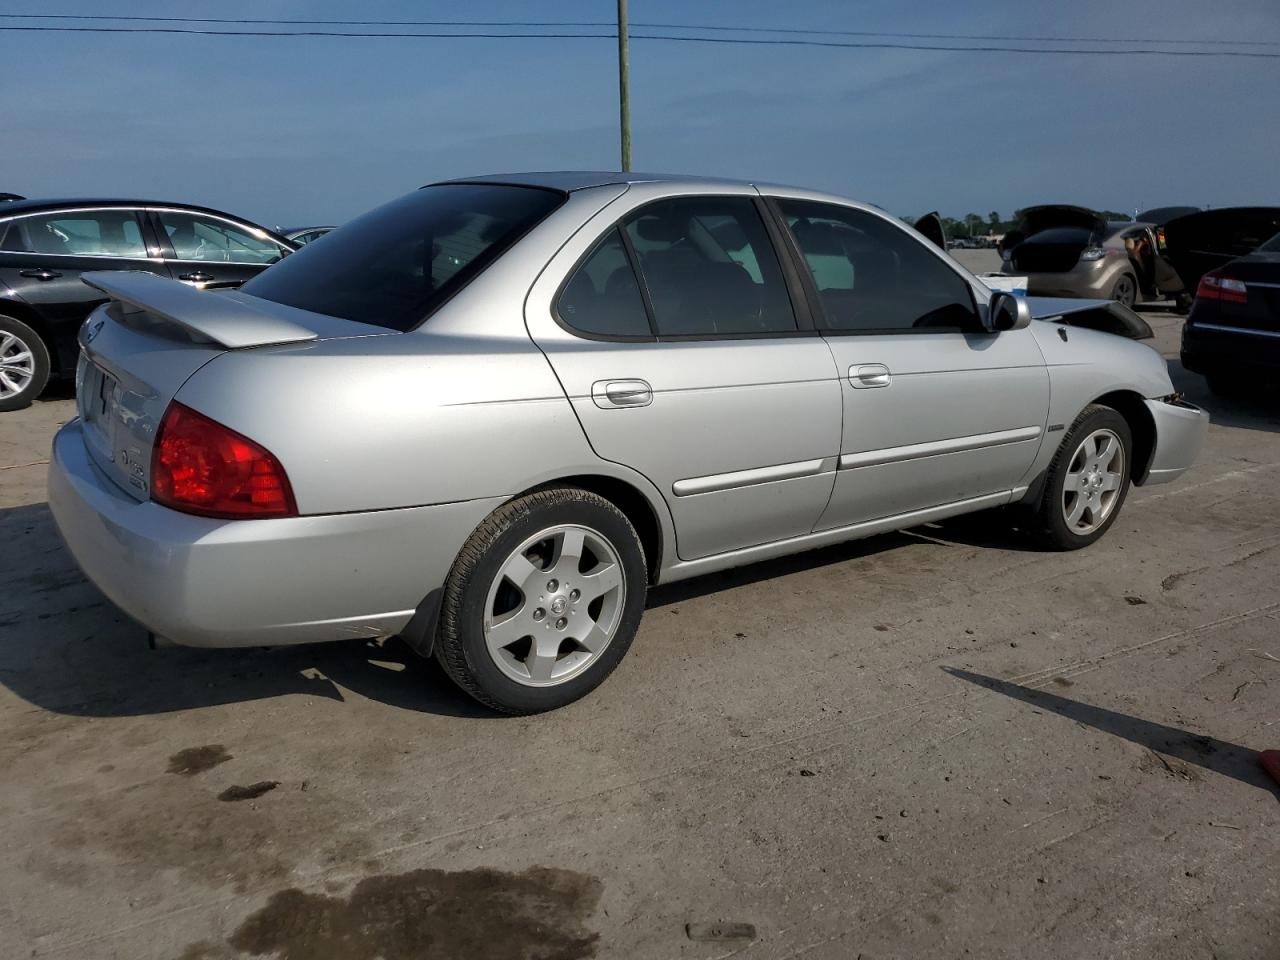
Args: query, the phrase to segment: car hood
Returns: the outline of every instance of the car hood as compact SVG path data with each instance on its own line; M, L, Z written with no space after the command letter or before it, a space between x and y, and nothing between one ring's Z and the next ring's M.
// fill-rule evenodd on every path
M1135 340L1148 339L1154 336L1153 330L1145 320L1131 309L1117 302L1108 300L1088 300L1069 298L1052 298L1028 297L1027 300L1033 319L1100 331Z
M1240 257L1248 255L1280 231L1280 207L1236 207L1204 211L1172 219L1164 225L1165 246L1164 254L1182 281L1186 290L1195 291L1204 274Z

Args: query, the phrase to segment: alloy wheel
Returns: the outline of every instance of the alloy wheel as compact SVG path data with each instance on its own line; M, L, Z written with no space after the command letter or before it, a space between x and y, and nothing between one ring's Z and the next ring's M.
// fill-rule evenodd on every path
M4 331L0 331L0 400L11 398L20 394L29 388L35 376L35 357L30 346L17 335Z
M1124 447L1118 435L1110 429L1102 428L1087 434L1073 454L1064 480L1061 506L1067 527L1072 533L1082 536L1090 534L1104 523L1115 508L1123 486L1126 469Z
M505 559L487 593L483 624L486 647L496 666L508 677L521 685L541 687L559 685L581 674L598 659L617 633L627 593L622 564L616 550L601 533L581 525L556 525L528 538Z

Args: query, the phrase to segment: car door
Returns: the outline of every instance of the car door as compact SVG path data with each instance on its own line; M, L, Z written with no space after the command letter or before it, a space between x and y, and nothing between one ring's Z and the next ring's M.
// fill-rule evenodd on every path
M793 241L793 252L805 267L818 325L836 360L841 379L843 422L839 467L831 500L817 527L828 529L950 504L999 498L1023 483L1042 441L1048 409L1049 381L1044 361L1030 329L990 333L981 324L972 284L947 258L878 211L780 196L775 206Z
M92 270L148 270L164 274L166 269L156 260L149 259L145 227L139 210L121 207L73 208L22 215L0 222L0 283L32 308L44 322L57 351L59 369L74 365L76 331L93 308L106 300L103 294L80 281L81 273Z
M239 286L293 250L260 228L209 213L173 208L153 208L151 212L157 233L163 246L163 255L174 278L199 286Z
M525 306L531 333L552 364L597 455L638 470L662 492L674 520L679 557L691 559L810 533L831 494L840 428L840 393L830 352L813 332L804 304L793 304L794 266L779 259L759 197L748 187L735 194L670 196L640 204L655 188L639 185L627 194L629 213L608 209L579 233L551 264Z

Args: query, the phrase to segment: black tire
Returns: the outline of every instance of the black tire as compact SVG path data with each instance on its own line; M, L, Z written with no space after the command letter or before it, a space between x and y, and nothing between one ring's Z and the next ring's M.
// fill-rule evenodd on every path
M12 355L19 351L31 354L30 378L21 390L9 394L4 384L0 384L0 412L18 410L26 407L44 390L50 375L50 357L46 346L38 334L26 324L14 318L0 315L0 344L7 342L9 337L15 338L18 347L11 345L8 353ZM6 358L0 355L0 363Z
M1132 274L1126 272L1116 279L1111 292L1111 299L1129 307L1133 307L1139 298L1137 278Z
M644 610L648 576L643 546L631 522L613 503L593 493L576 487L549 487L526 494L499 507L476 529L458 555L444 588L434 648L435 655L447 674L467 693L490 708L506 714L529 714L559 708L583 697L605 680L629 649ZM622 575L623 588L616 629L605 647L577 675L551 686L530 686L513 679L498 666L485 641L484 620L490 591L507 561L526 540L555 525L578 525L603 538L616 554Z
M1064 436L1048 469L1039 505L1036 510L1036 524L1042 544L1051 549L1065 551L1086 547L1102 537L1114 522L1123 507L1131 483L1133 442L1131 431L1125 418L1113 408L1096 404L1086 407ZM1064 490L1070 468L1083 441L1097 430L1110 430L1120 441L1123 452L1122 478L1114 499L1103 521L1087 533L1078 533L1068 525L1064 504Z

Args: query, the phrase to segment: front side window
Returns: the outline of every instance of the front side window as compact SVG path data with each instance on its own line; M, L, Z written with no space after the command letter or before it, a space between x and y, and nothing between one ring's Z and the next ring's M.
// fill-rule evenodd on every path
M197 214L161 210L157 215L178 260L256 264L270 264L280 259L285 251L265 234L218 219Z
M46 214L21 218L12 222L4 237L3 250L51 255L145 258L147 254L135 213L130 210L102 210Z
M602 239L577 269L560 294L556 307L559 318L575 330L589 335L606 337L649 338L651 333L642 295L619 231L616 227Z
M457 183L425 187L363 215L318 243L310 243L242 286L244 293L315 312L403 331L416 327L434 310L461 289L512 244L563 203L566 195L556 191L510 185Z
M981 329L968 283L922 243L882 218L860 210L811 201L780 199L777 203L808 267L823 308L819 326L834 332L899 332L905 330L976 331Z
M651 304L658 337L755 335L794 332L798 328L783 275L766 228L752 200L745 197L683 197L656 202L641 209L623 226L636 254Z

